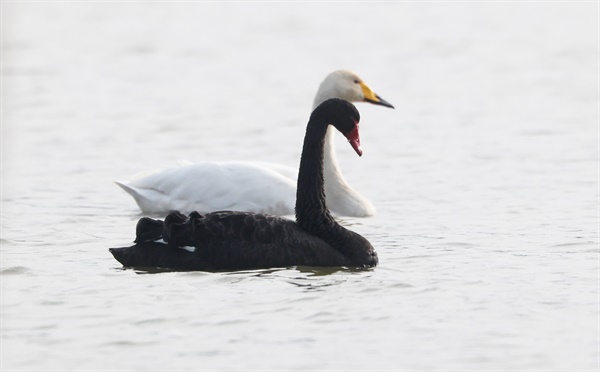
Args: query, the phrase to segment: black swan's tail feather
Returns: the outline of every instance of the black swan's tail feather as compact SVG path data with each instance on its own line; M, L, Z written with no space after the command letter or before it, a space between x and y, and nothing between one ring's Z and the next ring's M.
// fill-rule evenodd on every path
M125 267L131 267L135 266L135 250L130 247L124 248L109 248L109 250L115 259Z
M172 246L179 246L194 245L189 241L195 230L195 226L202 222L203 216L197 212L192 212L188 217L177 211L173 211L167 215L164 221L160 220L156 220L146 217L140 219L136 227L136 236L135 243L155 242L160 239Z
M185 268L191 265L195 267L199 264L191 257L190 251L178 247L194 247L194 234L196 227L202 223L204 217L195 211L188 216L174 210L163 220L156 220L146 217L140 219L136 227L136 233L135 246L119 248L108 248L116 260L126 267L162 267Z
M136 228L136 239L133 241L136 243L155 241L161 239L163 235L163 221L159 220L155 220L147 217L144 217L138 221Z
M163 226L162 236L165 242L167 242L171 247L194 246L194 233L196 229L196 225L201 223L204 217L197 212L192 212L189 217L177 211L173 211L166 216Z
M200 268L204 270L210 270L209 266L205 264L191 253L183 249L173 249L162 243L149 242L145 243L140 243L130 247L118 248L109 248L109 250L116 260L121 263L124 267L137 268L163 268L185 270L192 270Z

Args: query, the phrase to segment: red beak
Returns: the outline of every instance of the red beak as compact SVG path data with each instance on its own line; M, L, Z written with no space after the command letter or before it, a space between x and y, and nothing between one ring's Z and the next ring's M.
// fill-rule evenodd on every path
M356 125L353 130L346 135L346 137L352 147L359 156L362 156L362 149L360 143L359 130L359 126L357 122Z

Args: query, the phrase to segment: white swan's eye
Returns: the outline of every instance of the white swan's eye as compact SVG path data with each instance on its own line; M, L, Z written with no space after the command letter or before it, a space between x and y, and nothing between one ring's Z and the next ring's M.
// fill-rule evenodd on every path
M354 83L359 84L360 82L360 81L355 79L354 82Z

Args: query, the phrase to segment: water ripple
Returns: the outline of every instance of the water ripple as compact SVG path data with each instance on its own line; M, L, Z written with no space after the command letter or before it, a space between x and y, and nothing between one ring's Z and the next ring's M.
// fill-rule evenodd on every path
M0 268L0 275L18 275L27 273L30 271L27 267L21 266L13 266L15 267Z

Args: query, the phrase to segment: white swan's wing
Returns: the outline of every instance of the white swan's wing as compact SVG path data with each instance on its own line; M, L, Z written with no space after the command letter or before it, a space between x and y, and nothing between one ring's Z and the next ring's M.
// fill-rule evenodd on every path
M279 164L268 162L253 162L252 164L262 167L270 169L278 173L282 176L290 180L296 185L298 173L298 167L295 168Z
M294 214L296 182L267 167L254 163L236 162L205 162L164 169L137 178L128 183L118 182L116 183L134 197L142 211L148 213L162 213L177 209L185 214L194 211L204 213L221 210L245 211L278 215Z

